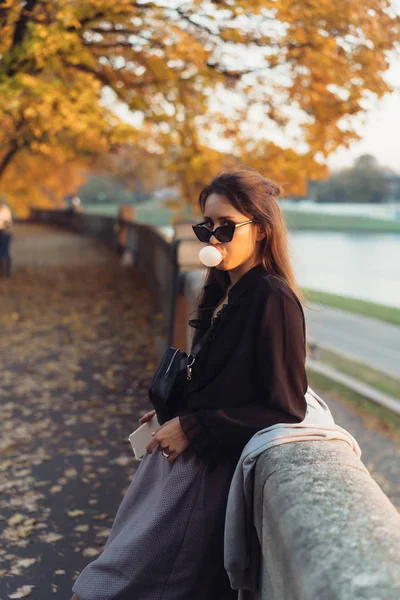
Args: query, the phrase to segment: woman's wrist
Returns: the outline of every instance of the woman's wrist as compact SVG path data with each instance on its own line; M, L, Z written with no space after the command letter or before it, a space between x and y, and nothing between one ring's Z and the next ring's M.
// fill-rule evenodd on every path
M201 418L200 411L202 410L179 415L179 418L182 429L189 441L190 446L197 456L200 458L212 461L219 459L221 453L221 449L218 443L205 426Z

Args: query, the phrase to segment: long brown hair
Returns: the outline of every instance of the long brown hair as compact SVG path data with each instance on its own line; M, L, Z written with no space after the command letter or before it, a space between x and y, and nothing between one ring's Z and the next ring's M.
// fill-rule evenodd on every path
M296 284L294 275L289 256L287 237L287 230L278 200L283 195L283 188L273 180L264 177L254 169L247 167L219 173L200 193L198 199L198 206L203 214L207 198L212 192L224 197L240 212L250 218L265 231L265 237L261 242L261 261L268 273L280 278L288 284L302 305L306 305L304 295ZM221 271L214 267L209 267L204 284L208 284L212 280L216 278L226 292L230 281L228 271ZM197 317L200 318L202 304L205 298L204 287L199 298ZM192 344L195 344L200 333L197 328Z

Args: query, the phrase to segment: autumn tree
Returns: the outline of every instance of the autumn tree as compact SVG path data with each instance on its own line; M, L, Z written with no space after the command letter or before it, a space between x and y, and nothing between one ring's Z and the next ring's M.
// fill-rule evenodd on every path
M349 0L338 8L327 0L294 2L287 0L258 0L169 2L158 0L119 0L113 3L103 0L4 0L0 5L0 121L0 186L13 203L58 201L76 185L72 172L78 165L90 168L127 145L159 157L159 169L165 169L181 185L184 199L193 202L200 187L223 166L245 163L281 181L290 192L302 190L307 177L324 175L324 159L337 148L357 139L353 120L364 112L366 97L380 97L390 89L383 77L399 34L399 20L387 0ZM121 106L126 106L137 119L135 124L122 118ZM228 147L219 147L216 140Z

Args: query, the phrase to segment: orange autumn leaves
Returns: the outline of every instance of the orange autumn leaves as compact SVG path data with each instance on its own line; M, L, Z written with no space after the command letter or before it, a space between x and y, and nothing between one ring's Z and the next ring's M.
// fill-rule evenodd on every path
M297 4L287 0L238 0L234 3L177 2L173 8L167 3L93 0L71 1L6 0L0 7L0 187L12 204L22 212L31 204L60 204L64 195L73 192L80 183L79 168L94 169L100 159L102 168L115 169L115 161L104 159L129 147L144 151L141 165L134 160L131 168L140 170L146 180L146 156L156 156L160 168L169 174L170 181L181 185L183 201L192 201L200 187L221 168L243 162L282 182L287 192L303 193L306 178L325 176L324 159L339 146L355 140L354 117L362 113L366 96L380 97L390 89L383 76L388 66L388 53L399 38L399 19L386 0L367 1L349 0L339 9L326 0L307 0ZM138 119L128 123L115 113L115 100L126 105ZM262 136L256 135L251 123L256 110ZM219 150L213 143L213 137L231 144Z

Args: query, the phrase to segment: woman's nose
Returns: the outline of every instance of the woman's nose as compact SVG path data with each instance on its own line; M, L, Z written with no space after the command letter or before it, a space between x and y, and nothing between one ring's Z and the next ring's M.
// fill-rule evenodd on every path
M209 243L210 243L214 245L218 245L219 243L219 242L213 233L210 238Z

